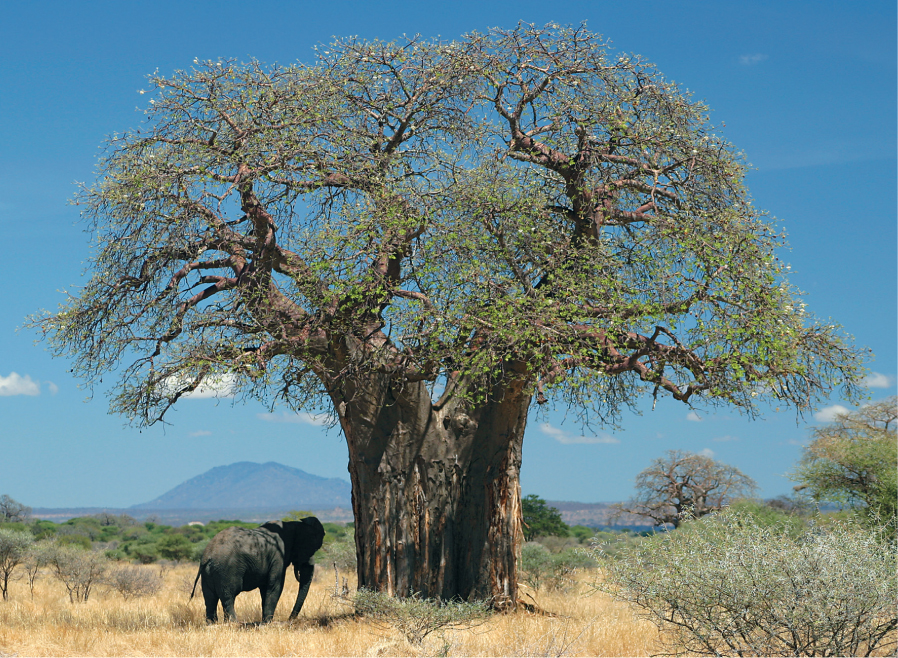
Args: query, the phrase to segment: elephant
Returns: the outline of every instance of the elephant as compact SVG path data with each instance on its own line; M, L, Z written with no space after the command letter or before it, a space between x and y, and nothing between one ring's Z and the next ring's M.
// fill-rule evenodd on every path
M222 603L225 621L236 621L234 602L238 593L259 588L261 596L263 624L271 621L283 589L287 568L292 562L295 576L300 585L296 600L289 618L294 619L301 610L312 580L314 568L311 558L322 545L325 531L317 517L307 517L297 521L269 521L256 528L229 527L215 535L204 550L190 597L194 596L197 583L202 577L202 589L206 610L206 621L211 624L217 621L218 601Z

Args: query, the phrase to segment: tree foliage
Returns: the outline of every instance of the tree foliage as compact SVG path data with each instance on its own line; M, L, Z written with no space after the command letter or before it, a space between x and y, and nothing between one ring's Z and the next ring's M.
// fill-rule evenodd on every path
M637 475L635 484L636 494L632 500L616 506L620 512L636 514L651 519L656 525L670 524L678 528L685 515L700 517L721 509L732 501L753 495L757 488L755 481L735 467L717 461L709 457L684 451L668 451L665 456L657 459L647 468Z
M555 536L568 536L569 527L564 522L557 508L548 506L545 500L534 494L530 494L522 499L521 505L524 528L524 536L526 541L533 541L536 537Z
M805 447L802 457L792 476L799 484L796 488L819 502L833 502L861 509L868 516L886 520L895 518L898 505L898 426L898 399L894 396L838 416L834 422L812 429L812 442Z
M143 128L110 138L94 181L75 198L96 241L86 286L69 296L58 311L36 320L55 353L72 357L75 372L92 385L111 371L120 375L111 406L141 425L157 421L177 399L203 385L300 406L330 408L325 394L338 379L382 372L406 381L446 381L445 395L476 395L516 362L541 402L554 389L559 399L610 422L643 389L682 400L732 404L754 413L756 399L772 397L806 409L835 384L854 394L861 358L832 325L810 317L776 253L784 238L747 195L742 157L708 120L708 112L641 57L612 54L602 39L585 28L519 26L447 42L416 37L393 42L344 39L318 50L316 63L266 67L257 62L207 61L168 77L150 76L152 98ZM333 348L341 343L353 357L334 372Z

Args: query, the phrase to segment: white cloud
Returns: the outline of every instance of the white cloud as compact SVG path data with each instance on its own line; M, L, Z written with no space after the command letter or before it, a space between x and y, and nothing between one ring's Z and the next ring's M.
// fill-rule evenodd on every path
M769 55L758 53L753 54L740 55L739 60L740 64L747 66L755 65L767 59Z
M316 426L327 426L330 422L328 414L312 414L305 412L292 413L282 412L280 413L258 413L257 418L266 422L306 424Z
M190 431L189 436L194 437L204 436L208 436L212 434L212 432L207 430L199 430L197 431L191 432Z
M715 455L714 451L708 448L706 448L702 450L697 454L713 459Z
M813 415L816 420L822 422L831 422L835 420L836 416L849 413L849 409L839 404L822 408Z
M235 396L237 377L231 373L226 373L209 376L193 391L182 395L181 399L230 398ZM181 387L185 385L189 380L183 377L171 377L166 384L166 394L173 394Z
M883 374L875 372L872 372L863 380L863 384L867 387L872 388L888 388L892 386L893 382L892 378Z
M8 377L0 376L0 396L8 396L23 395L36 396L40 394L40 384L32 379L29 375L21 376L15 372L11 372Z
M596 436L576 436L570 435L559 428L554 427L548 423L542 423L539 427L542 432L563 444L615 444L621 442L614 437L604 433L600 433Z
M46 383L48 387L48 389L52 395L56 395L58 391L59 390L57 385L51 381L48 381L44 383Z
M694 411L690 411L686 416L686 420L696 422L701 422L702 418Z
M723 435L725 436L716 437L711 440L718 442L728 442L739 441L739 437L728 435Z

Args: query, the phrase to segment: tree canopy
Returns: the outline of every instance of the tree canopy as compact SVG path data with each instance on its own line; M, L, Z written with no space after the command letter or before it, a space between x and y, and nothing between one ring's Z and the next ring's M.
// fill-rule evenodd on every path
M84 186L76 200L96 240L88 284L40 323L55 352L72 356L75 372L91 384L118 368L119 379L111 406L140 424L157 422L176 399L202 383L225 383L248 396L300 406L328 406L321 394L337 379L377 370L406 381L443 379L445 395L468 394L509 367L524 371L540 402L553 396L608 422L643 389L686 402L730 403L753 413L757 399L773 397L806 409L834 385L854 393L861 357L832 324L813 320L776 253L784 238L744 188L744 159L709 121L708 111L639 56L613 55L600 37L585 28L523 26L470 35L455 43L414 37L393 42L344 39L317 50L317 62L283 67L227 60L196 62L192 69L150 78L152 98L142 128L110 137L94 183ZM328 355L336 342L353 352L352 365L336 367Z

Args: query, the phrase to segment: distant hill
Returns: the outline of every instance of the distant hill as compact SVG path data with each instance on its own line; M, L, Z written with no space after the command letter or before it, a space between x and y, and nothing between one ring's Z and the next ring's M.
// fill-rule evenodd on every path
M129 509L151 509L156 510L179 509L214 509L218 510L272 508L301 509L316 509L351 506L351 487L348 481L337 478L325 478L274 462L262 464L250 462L239 462L226 466L216 467L181 484L155 499L145 503L134 505Z

